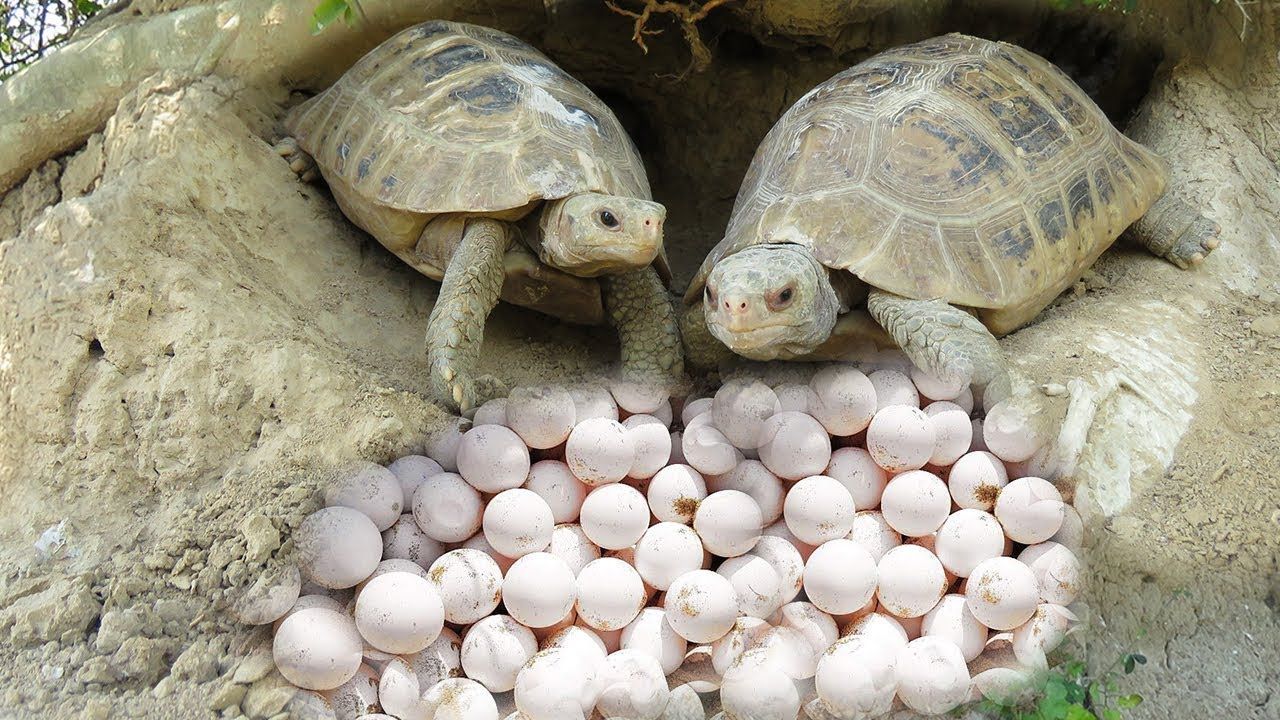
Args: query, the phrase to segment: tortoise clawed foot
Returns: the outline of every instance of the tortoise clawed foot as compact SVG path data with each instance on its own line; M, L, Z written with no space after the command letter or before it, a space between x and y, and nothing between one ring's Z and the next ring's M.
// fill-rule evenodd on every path
M479 405L492 399L506 396L509 392L508 385L494 375L482 375L474 380L475 402Z
M472 377L470 373L453 365L447 360L432 362L431 387L434 398L452 412L467 415L488 400L507 395L507 387L502 381L491 375Z
M1211 220L1202 216L1196 219L1182 234L1165 255L1168 260L1182 269L1187 269L1200 265L1210 253L1220 245L1220 226Z
M284 137L274 145L275 151L289 162L290 169L304 182L312 182L317 178L318 174L317 166L314 159L307 153L300 148L295 138Z

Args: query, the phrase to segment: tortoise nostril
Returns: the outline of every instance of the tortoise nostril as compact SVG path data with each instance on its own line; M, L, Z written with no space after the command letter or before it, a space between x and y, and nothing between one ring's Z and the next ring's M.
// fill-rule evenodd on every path
M741 302L739 308L745 310L747 306L747 304L746 302Z

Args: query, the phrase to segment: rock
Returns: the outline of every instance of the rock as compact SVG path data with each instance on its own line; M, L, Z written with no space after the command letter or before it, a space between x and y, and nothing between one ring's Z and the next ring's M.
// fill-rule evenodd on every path
M167 656L171 654L176 647L176 641L171 639L155 639L137 636L126 639L112 657L112 664L125 678L136 679L148 684L152 684L165 674L170 664Z
M260 564L266 560L274 550L280 547L280 535L270 520L262 514L255 513L247 518L241 525L241 531L245 538L246 546L246 561L252 564Z
M147 621L144 611L138 608L130 608L123 610L111 610L103 613L94 648L100 653L107 654L115 653L128 638L141 634L143 628Z
M43 643L63 639L64 635L83 636L102 611L102 606L92 593L86 581L63 579L54 582L44 590L21 598L15 601L0 614L0 627L11 625L10 638L15 644L24 645Z
M255 682L268 675L275 667L272 651L269 647L259 647L249 654L237 667L233 676L233 681L237 683L250 684Z
M218 673L217 663L218 653L212 650L209 641L204 638L198 638L175 659L170 675L180 680L190 680L197 683L206 682L216 677Z
M110 685L116 683L117 675L108 659L104 657L93 657L83 664L77 674L77 679L84 683L97 683L103 685Z
M292 698L297 689L291 685L278 673L273 673L250 686L241 704L242 711L250 718L264 720L280 712Z
M238 707L248 691L247 687L228 680L219 687L210 698L209 709L216 712Z
M152 690L152 694L155 698L160 699L166 698L173 693L174 687L177 682L173 676L169 675L162 678L155 686Z
M1251 331L1257 334L1267 336L1280 336L1280 315L1266 315L1253 320L1250 325Z
M111 717L112 707L110 700L105 698L95 697L91 697L86 700L84 707L79 716L80 720L107 720Z
M88 139L83 149L68 160L62 175L60 184L63 197L68 198L80 197L89 193L96 187L102 174L105 159L103 152L103 137L101 133L96 133Z

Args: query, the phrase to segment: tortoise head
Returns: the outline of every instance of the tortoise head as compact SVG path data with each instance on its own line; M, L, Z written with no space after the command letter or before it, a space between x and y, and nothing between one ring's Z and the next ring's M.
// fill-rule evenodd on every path
M540 224L540 236L534 246L542 262L568 273L582 277L592 277L648 267L661 250L666 209L663 205L643 199L594 193L582 193L558 200L549 201L543 211Z
M718 261L708 276L703 293L703 306L708 327L712 334L737 354L757 361L807 354L828 339L837 320L841 305L825 268L806 247L794 244L766 244L748 247Z

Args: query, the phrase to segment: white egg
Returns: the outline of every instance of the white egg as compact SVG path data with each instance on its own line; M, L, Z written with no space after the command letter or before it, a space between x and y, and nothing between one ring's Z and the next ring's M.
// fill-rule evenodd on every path
M514 703L526 720L585 720L595 702L596 696L594 666L588 666L572 651L561 648L553 648L537 652L520 670L516 678L514 690Z
M494 425L507 426L507 408L508 402L507 398L494 398L477 407L472 417L473 426L478 427L486 425Z
M713 404L713 399L708 397L687 399L684 404L681 413L681 424L687 427L693 419L704 413L708 413L712 410Z
M428 716L434 720L498 720L497 705L491 693L482 684L466 678L450 678L439 683L424 692L422 698L423 704L428 711Z
M783 384L774 388L779 404L780 411L793 411L808 414L811 406L816 405L817 399L815 394L810 386L797 384Z
M800 480L788 491L784 504L784 517L788 527L795 536L805 543L817 545L846 536L852 528L855 506L849 491L839 481L827 476L817 475Z
M633 621L623 628L620 641L621 649L640 652L648 655L658 661L664 675L669 675L677 670L681 665L688 648L688 642L675 632L666 620L666 611L661 608L650 607L642 610Z
M760 662L772 664L780 668L793 679L802 680L812 678L816 670L818 655L803 634L792 627L770 627L754 647L750 648L744 655L763 655L763 658L748 657L740 658L737 664ZM731 666L729 673L735 671Z
M579 525L575 524L560 524L553 529L551 542L546 551L565 561L575 576L589 563L601 557L601 549L591 541Z
M875 390L876 406L877 412L894 405L903 405L915 408L920 408L919 395L908 374L898 369L878 369L868 374L868 378Z
M753 720L795 720L799 713L801 705L799 691L794 680L782 669L769 661L737 665L724 677L721 689L721 702L726 716L734 718L749 718Z
M951 505L951 500L946 484L937 476L921 469L900 473L889 481L882 496L881 509L885 521L895 530L908 537L920 537L937 532L947 518Z
M629 547L635 544L648 528L649 506L643 495L636 489L624 484L610 484L593 489L584 501L579 522L583 531L592 542L606 549L615 550Z
M842 636L865 636L871 639L875 647L889 648L894 655L900 649L906 646L909 640L906 632L896 618L888 614L877 612L872 612L853 621L842 629Z
M579 422L570 434L565 449L566 462L575 476L588 485L597 486L618 482L627 476L636 458L635 447L625 427L619 422L605 418L592 418Z
M778 612L776 626L793 629L801 634L809 644L815 658L825 652L839 637L839 629L833 617L810 602L791 602L781 607Z
M780 412L767 419L761 431L758 450L761 462L773 473L783 479L796 480L821 473L830 462L832 451L830 436L819 422L810 415L797 412Z
M609 652L600 636L600 631L581 625L575 625L564 629L548 638L542 645L542 649L563 648L578 655L586 667L596 667L603 662Z
M823 611L834 614L842 614L852 612L865 605L875 592L877 583L876 563L866 549L851 540L837 539L823 544L814 550L805 566L803 584L810 601Z
M314 594L305 594L299 596L286 613L274 621L272 630L273 634L278 631L280 624L289 616L301 610L312 608L319 608L331 610L341 613L345 612L343 604L326 595Z
M543 642L557 634L566 628L575 626L577 622L577 614L575 608L571 607L561 619L550 625L538 628L529 628L533 631L541 646ZM576 580L575 582L575 598L576 596Z
M480 493L456 473L441 473L427 479L415 493L413 500L413 514L416 522L427 536L437 541L447 543L464 541L480 530L484 504Z
M1060 493L1052 483L1038 477L1025 477L1010 482L1001 492L996 502L994 513L1004 529L1006 535L1015 542L1030 545L1046 541L1061 528L1065 515L1065 504Z
M910 378L922 396L931 400L938 401L952 400L960 396L963 391L969 387L962 381L953 379L943 380L913 365L910 372Z
M580 481L574 476L565 463L555 460L540 460L531 466L525 485L525 489L532 491L542 498L551 509L554 522L560 523L577 521L582 504L591 488Z
M966 701L969 695L970 677L968 669L960 649L950 642L941 638L925 636L912 641L899 652L895 664L895 675L898 685L898 697L908 707L920 713L935 715L948 712Z
M699 504L707 495L707 489L703 476L691 466L682 464L667 465L654 475L647 490L648 507L659 521L691 524Z
M1050 541L1028 547L1019 554L1017 559L1030 567L1037 581L1041 598L1044 602L1060 605L1069 605L1078 597L1082 583L1082 570L1078 557L1068 548L1058 543Z
M657 659L639 651L623 649L609 655L594 679L598 697L595 708L604 718L626 718L630 720L656 720L662 716L671 695L663 670Z
M376 671L368 665L361 665L354 676L338 688L324 692L324 697L329 703L335 716L339 718L364 718L369 710L379 707L378 688L379 677ZM305 714L295 714L290 717L309 718L313 717Z
M710 412L697 416L685 427L681 442L682 455L686 463L705 474L716 475L728 472L744 458L742 452L732 444L724 434L710 424Z
M920 546L907 544L891 549L881 559L878 564L879 586L877 594L881 607L888 613L901 618L915 618L923 615L933 608L946 592L949 586L943 566L930 551Z
M495 560L481 551L469 549L461 549L448 552L439 558L428 571L428 579L434 584L442 602L445 619L451 623L463 625L477 622L495 609L501 599L502 574Z
M1006 541L999 521L989 513L976 509L964 508L949 516L936 535L934 551L945 569L959 577L967 577L982 561L1003 555Z
M668 429L672 426L674 414L670 401L667 401L660 404L658 408L651 413L647 414L660 422L664 427Z
M427 578L407 572L390 572L369 581L356 600L354 617L359 633L374 647L385 652L397 654L415 653L429 646L439 635L443 626L444 617L442 601L434 586Z
M937 637L950 641L960 649L966 662L972 661L982 653L988 637L988 628L980 623L969 610L964 595L948 594L941 599L936 606L923 617L921 627L922 636Z
M929 417L935 438L934 450L928 462L933 465L941 467L952 465L958 459L969 451L972 440L972 425L968 413L955 403L944 401L930 403L922 411Z
M1078 554L1082 551L1084 544L1084 530L1082 518L1077 510L1071 504L1065 504L1063 524L1050 540L1061 544Z
M862 511L855 514L850 532L846 537L860 545L870 553L873 559L878 563L885 553L891 549L902 544L902 536L887 523L882 512L878 511Z
M460 655L462 642L457 633L446 627L432 644L422 651L411 655L393 659L382 671L382 678L384 685L394 663L400 662L405 664L416 683L413 687L413 700L419 700L422 690L429 689L442 680L463 675ZM409 689L407 679L402 676L394 679L394 684L398 685L396 692L403 693ZM379 692L381 697L385 698L387 693L381 686Z
M400 658L394 658L384 667L378 680L376 702L388 715L405 720L430 720L420 702L421 685L407 662Z
M391 463L387 468L397 478L401 485L403 502L402 513L409 513L413 496L419 486L430 476L444 472L440 464L428 457L419 455L408 455L400 458Z
M465 433L459 446L457 459L460 475L471 485L482 492L495 493L521 486L528 475L531 463L529 449L517 434L509 428L499 425L478 425Z
M876 389L867 376L851 365L831 365L821 370L811 379L809 386L814 393L809 398L808 412L821 423L828 433L839 436L851 436L866 428L877 409Z
M359 462L344 470L341 476L328 486L325 493L325 505L349 507L362 512L372 520L380 532L389 528L398 520L403 511L405 500L399 479L388 469L370 462Z
M672 582L682 574L700 568L703 562L704 550L701 540L691 528L680 523L661 522L647 529L635 546L633 563L644 582L658 590L667 590Z
M576 608L580 622L598 630L609 631L619 631L633 620L644 606L647 596L640 576L632 566L617 558L605 557L589 563L578 575L578 595Z
M837 480L848 490L856 508L867 509L874 508L880 504L883 491L888 481L888 473L876 464L867 450L857 447L843 447L834 451L829 464L824 474Z
M576 412L572 396L564 389L552 387L521 387L511 391L505 410L505 422L521 439L528 447L539 449L553 448L566 441L575 424Z
M988 452L976 450L960 457L953 465L948 476L949 491L955 503L962 508L968 508L982 510L989 512L994 509L996 501L1001 491L1008 483L1007 471L999 458Z
M866 447L876 464L893 474L920 468L927 464L934 451L936 439L933 426L928 416L915 407L899 404L886 407L878 411L867 429Z
M712 643L729 631L738 615L737 596L732 584L725 578L709 570L695 570L681 576L674 581L667 592L665 607L668 622L676 633L690 642L699 643Z
M803 577L805 560L795 546L783 538L772 536L762 536L751 553L764 559L778 572L780 580L778 602L789 603L798 595L803 586Z
M640 414L628 417L623 423L633 446L635 454L633 462L627 474L631 478L643 479L652 477L667 465L670 460L672 446L670 433L664 423L655 416Z
M537 494L522 487L503 491L491 499L484 511L482 527L486 538L492 547L504 556L517 559L527 554L544 550L549 545L553 528L555 524L550 506Z
M722 676L749 650L756 648L773 626L763 619L743 615L735 620L728 632L711 644L711 661L712 669L717 676Z
M382 539L378 528L366 515L357 510L342 506L321 508L303 520L294 534L299 566L306 577L325 588L340 589L351 587L365 579L372 573L381 559Z
M457 547L456 549L469 549L481 551L491 557L504 575L515 560L502 555L492 548L482 531L477 533Z
M412 561L425 569L447 550L446 545L431 538L419 527L412 513L405 513L389 528L382 533L383 551L381 556L385 559L403 559Z
M615 421L619 419L618 405L612 395L606 388L598 386L570 387L569 392L574 401L576 422L581 423L592 418L601 418Z
M759 507L750 496L738 491L727 490L710 494L700 503L695 516L693 526L708 551L722 557L732 557L750 552L761 536L762 514Z
M313 690L329 690L341 686L353 677L361 665L363 643L354 621L345 614L317 607L298 611L284 620L275 635L273 643L273 657L276 667L289 682L301 688Z
M434 460L447 472L457 472L457 455L463 431L471 426L470 422L460 418L455 418L443 427L429 434L425 443L427 455Z
M997 630L1011 630L1026 622L1033 616L1040 599L1039 587L1032 570L1026 565L1011 557L997 557L982 562L974 570L967 581L965 594L970 610L977 619L989 628Z
M988 411L982 425L982 437L987 449L1006 462L1018 462L1030 459L1040 447L1042 440L1035 431L1035 424L1028 415L1029 410L1010 398L999 403Z
M739 612L745 615L763 618L772 614L780 607L781 581L780 575L769 562L751 553L726 559L716 571L731 582L737 595Z
M897 689L895 668L898 646L878 643L874 636L854 634L841 638L820 656L816 670L815 681L817 696L837 718L878 717L890 712ZM907 646L904 637L901 647Z
M531 628L542 628L551 626L564 618L574 607L577 590L575 574L564 560L547 552L536 552L524 556L516 560L507 573L502 586L503 603L508 613L521 624Z
M949 400L961 408L965 413L970 415L973 413L975 405L974 396L970 386L966 386L956 397Z
M514 688L516 677L520 669L537 651L537 643L532 631L505 615L491 615L481 619L470 628L463 640L461 651L461 663L467 677L480 683L491 692L504 692Z
M734 379L723 384L717 391L713 400L711 413L714 426L721 431L734 446L744 450L758 447L761 431L766 420L781 410L778 399L772 388L757 380Z
M800 555L803 561L807 561L814 549L814 546L804 543L794 536L787 527L785 521L778 521L764 528L761 532L761 537L771 536L783 539L791 545Z
M762 511L762 523L771 524L781 518L786 491L781 480L762 463L757 460L745 460L737 464L729 473L708 479L707 489L716 492L723 490L735 490L746 493L754 499Z
M611 383L609 388L618 406L623 410L632 414L651 414L664 404L668 403L670 393L666 388L656 384L622 380Z
M1046 655L1054 650L1065 638L1077 621L1076 616L1063 606L1049 603L1041 603L1031 619L1013 631L1012 646L1016 658L1025 666L1041 670L1047 669Z

